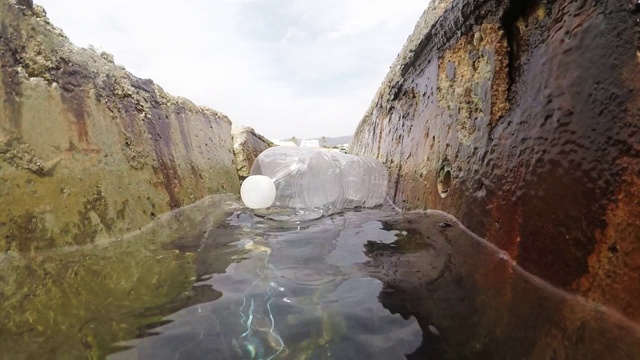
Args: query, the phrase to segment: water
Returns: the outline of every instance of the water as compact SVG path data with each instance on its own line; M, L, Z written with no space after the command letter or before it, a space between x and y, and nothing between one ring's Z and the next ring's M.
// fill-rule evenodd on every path
M385 309L376 298L383 286L381 282L368 276L363 266L368 259L364 254L363 242L369 240L384 243L391 243L400 232L381 230L381 222L372 219L386 217L385 212L375 211L348 213L320 219L301 227L283 226L279 223L266 221L242 212L236 213L228 219L226 227L234 228L243 238L232 245L246 250L222 274L200 274L194 286L212 288L224 294L218 300L179 311L171 316L172 323L153 330L162 334L122 344L133 349L109 357L113 359L147 358L152 359L191 359L282 358L301 359L346 358L401 359L419 346L422 332L415 318L404 318Z
M256 218L224 197L210 197L192 206L167 214L137 232L104 244L32 254L7 255L0 259L0 358L23 359L39 358L178 359L531 359L631 359L640 358L640 327L612 310L558 290L521 270L507 255L469 232L451 216L437 212L398 214L389 208L341 213L296 226Z

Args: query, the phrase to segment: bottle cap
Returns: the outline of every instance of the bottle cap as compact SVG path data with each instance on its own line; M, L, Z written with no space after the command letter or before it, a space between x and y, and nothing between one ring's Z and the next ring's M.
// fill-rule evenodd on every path
M259 209L266 208L272 205L276 196L276 188L272 179L263 175L253 175L246 178L243 182L240 191L242 200L246 206L252 209Z

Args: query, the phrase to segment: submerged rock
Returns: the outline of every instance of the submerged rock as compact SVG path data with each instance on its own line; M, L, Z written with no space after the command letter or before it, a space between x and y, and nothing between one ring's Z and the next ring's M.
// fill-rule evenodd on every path
M188 206L161 215L141 228L100 244L91 244L80 247L65 247L29 254L0 254L0 359L66 358L104 358L107 354L121 349L120 341L152 335L152 329L167 322L165 316L192 305L209 302L218 298L223 294L207 286L194 286L194 282L202 275L223 272L240 250L224 245L237 239L222 226L231 209L233 197L228 195L212 195Z
M197 106L185 99L169 95L151 80L137 78L114 64L112 55L76 47L47 19L43 8L28 1L0 0L0 93L3 99L0 103L0 216L0 251L28 251L62 245L74 244L78 245L113 236L138 228L159 214L194 202L211 193L238 193L239 183L233 164L231 122L225 115L213 110Z
M532 1L476 2L468 0L434 0L422 17L358 127L350 152L380 159L390 168L392 182L388 190L393 202L402 209L440 209L455 215L469 228L509 253L523 268L563 288L611 306L640 322L640 165L640 37L640 16L623 1Z
M253 128L244 126L232 129L233 143L233 150L235 158L235 164L240 180L244 180L248 176L254 162L258 155L265 150L276 145L272 142L256 132Z
M424 213L415 212L381 222L387 231L403 230L394 242L385 244L370 241L366 247L366 255L371 259L362 264L371 276L383 282L384 286L378 298L387 309L406 318L415 317L423 330L423 344L407 359L572 359L637 359L640 353L640 326L609 308L558 289L524 271L508 255L491 244L469 232L454 219L435 210ZM449 226L444 228L439 226L444 219Z

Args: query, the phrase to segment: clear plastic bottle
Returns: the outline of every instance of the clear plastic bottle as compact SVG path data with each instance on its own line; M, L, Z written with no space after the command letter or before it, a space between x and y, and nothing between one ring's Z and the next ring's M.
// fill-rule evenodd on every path
M382 163L376 160L311 148L285 147L274 147L266 150L259 155L252 166L249 177L244 180L241 189L241 196L245 205L255 210L258 215L277 220L300 221L318 218L324 215L333 213L347 207L365 206L369 207L381 204L385 200L388 177L386 168Z
M340 163L342 170L343 176L347 186L347 190L345 207L349 208L360 207L372 207L382 204L386 198L388 179L388 172L385 166L379 161L375 159L346 154L339 152L331 152L332 157L336 158Z

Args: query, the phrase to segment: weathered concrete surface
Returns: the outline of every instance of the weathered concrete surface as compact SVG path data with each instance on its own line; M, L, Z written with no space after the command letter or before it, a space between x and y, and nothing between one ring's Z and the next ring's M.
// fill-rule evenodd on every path
M260 153L265 150L276 145L272 142L256 132L253 128L244 126L243 127L233 128L232 130L233 144L233 151L235 158L235 164L240 180L244 180L248 175L255 160Z
M458 217L467 227L508 252L525 269L561 287L609 305L640 322L640 165L640 8L631 1L491 1L447 0L432 2L397 59L356 132L352 145L352 153L380 158L391 170L389 193L396 205L405 210L430 208L441 209Z
M73 46L60 30L49 22L42 8L23 1L0 0L0 170L0 251L14 250L27 251L59 245L81 244L124 233L147 223L158 214L193 202L209 194L238 192L239 184L233 161L230 120L213 110L196 106L187 100L170 96L150 80L139 79L114 64L111 55Z

